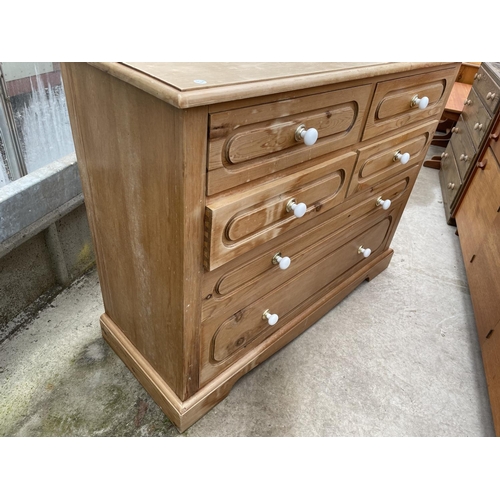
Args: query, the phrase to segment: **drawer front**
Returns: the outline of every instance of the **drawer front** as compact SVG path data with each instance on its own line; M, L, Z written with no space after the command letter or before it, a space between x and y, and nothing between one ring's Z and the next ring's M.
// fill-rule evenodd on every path
M460 116L455 128L460 132L452 134L451 143L459 172L463 181L466 177L466 175L474 160L476 151L470 138L462 116Z
M234 258L323 213L341 203L346 195L348 181L351 177L356 157L356 153L348 153L339 157L324 159L319 164L316 160L313 167L310 162L304 170L264 185L228 196L222 196L207 203L206 213L205 268L211 271ZM302 203L307 206L307 210L303 216L297 218L292 210L288 210L292 199L298 204Z
M441 161L441 167L439 171L441 190L442 190L443 202L447 219L449 217L453 203L461 185L461 181L460 176L451 145L449 144Z
M500 119L497 118L497 122L495 126L490 135L489 144L489 146L492 150L498 162L499 161L500 163Z
M310 251L317 254L314 264L286 281L266 295L253 294L248 296L246 306L228 313L225 317L205 320L202 324L201 339L201 382L205 383L223 370L253 347L278 330L290 319L296 316L299 311L313 304L318 297L335 288L346 276L367 264L388 247L387 243L399 219L400 211L397 207L380 220L373 222L367 227L354 228L348 241L333 250L329 247L330 252L320 258L321 248L314 248ZM268 310L272 314L277 314L279 318L278 322L272 326L263 317L263 313ZM371 255L365 259L358 251L361 246L372 250Z
M370 188L374 185L385 179L393 176L397 173L405 169L410 165L423 160L438 123L438 121L434 121L429 124L409 130L404 133L381 142L365 147L359 148L359 155L348 191L348 195ZM410 158L409 163L404 164L395 156L398 152L402 154L406 153L410 154Z
M207 194L211 195L282 170L308 160L356 143L359 140L372 85L362 86L233 110L211 114L209 128ZM317 128L318 138L314 145L308 146L301 141L297 141L295 135L297 129L301 124L308 128Z
M481 344L485 341L500 320L500 213L494 220L484 229L486 230L480 244L475 252L469 260L465 262L465 266L476 323L478 336Z
M483 363L488 389L490 403L495 430L497 437L500 437L500 322L495 325L489 337L481 346Z
M482 98L485 105L489 110L491 114L494 114L500 101L500 95L499 88L487 71L482 66L476 74L474 78L474 83L473 85L476 91Z
M462 110L461 117L468 128L470 134L472 134L473 127L476 122L479 108L483 106L482 102L475 90L474 87L472 87L467 98L464 102L464 105Z
M474 119L467 122L467 126L470 131L470 134L473 142L476 149L479 150L482 142L490 126L491 118L487 110L483 106L479 106L477 112L477 113L474 117Z
M419 171L419 166L415 166L393 179L392 183L386 182L371 193L369 198L365 197L347 209L335 214L327 220L292 237L278 238L256 255L252 255L249 259L243 256L226 265L204 275L202 290L202 321L230 313L247 305L249 293L260 297L278 286L285 280L311 266L315 261L342 244L348 238L353 226L358 226L368 219L380 218L386 213L377 202L378 197L391 201L391 209L406 203ZM292 260L287 269L280 269L273 259L277 253Z
M368 116L363 136L364 140L395 130L415 122L432 117L439 118L453 86L458 68L453 68L445 70L435 71L408 77L394 79L377 84L376 90ZM412 100L415 96L421 98L425 96L429 98L429 104L425 109L421 109L417 106L412 106Z
M481 245L485 234L489 232L491 224L497 216L500 209L500 167L491 149L487 149L480 162L485 165L484 169L476 168L471 181L457 211L455 218L457 223L464 262L467 264L478 251Z

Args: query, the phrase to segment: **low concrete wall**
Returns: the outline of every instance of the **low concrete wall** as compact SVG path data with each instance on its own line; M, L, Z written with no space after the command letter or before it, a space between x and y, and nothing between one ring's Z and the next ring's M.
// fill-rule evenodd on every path
M95 256L92 244L75 156L71 155L42 168L0 189L0 342L16 331L19 327L64 288L95 265Z

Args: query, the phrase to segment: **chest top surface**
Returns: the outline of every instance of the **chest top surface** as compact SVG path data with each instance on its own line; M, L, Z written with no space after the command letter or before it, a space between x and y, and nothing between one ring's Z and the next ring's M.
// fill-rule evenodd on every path
M208 63L180 62L136 62L104 63L89 63L116 77L140 88L180 108L200 106L240 99L325 85L419 69L431 68L447 63L427 62L256 62L214 62Z

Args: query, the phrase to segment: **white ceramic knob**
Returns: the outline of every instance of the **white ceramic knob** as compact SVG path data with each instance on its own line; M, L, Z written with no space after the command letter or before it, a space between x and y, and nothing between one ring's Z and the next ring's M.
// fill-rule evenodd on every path
M487 100L491 100L490 99L494 100L495 96L495 93L489 92L488 93L486 97Z
M303 124L296 129L295 136L296 141L303 141L305 145L310 146L314 145L318 138L318 133L317 129L313 128L306 129L305 125Z
M391 200L387 199L388 200L384 200L380 197L379 197L376 202L376 206L382 206L383 210L387 210L391 205Z
M273 257L272 262L274 264L279 264L279 268L283 270L285 270L289 267L291 263L291 259L288 256L282 257L280 253L278 253Z
M443 158L443 159L448 157L448 153L444 152L441 154L441 158Z
M467 155L463 154L462 153L459 159L462 161L463 161L467 162L469 158Z
M419 98L417 94L412 98L411 102L411 106L418 106L420 110L421 109L425 109L428 106L429 102L429 98L425 96L421 98Z
M305 215L306 211L307 211L307 207L305 203L299 203L297 204L295 199L291 199L287 204L286 209L287 212L293 211L295 217L300 218Z
M269 310L266 310L263 314L263 319L268 321L268 324L271 326L275 325L278 321L279 320L279 316L276 314L271 314Z
M403 153L402 155L401 151L397 151L394 156L393 159L394 161L398 161L399 160L402 165L407 164L411 157L409 153Z
M361 246L358 249L358 253L363 255L364 258L368 258L371 254L371 249L368 248L366 249Z
M474 126L474 129L476 130L480 129L478 130L482 130L483 126L482 124L478 123L477 122Z

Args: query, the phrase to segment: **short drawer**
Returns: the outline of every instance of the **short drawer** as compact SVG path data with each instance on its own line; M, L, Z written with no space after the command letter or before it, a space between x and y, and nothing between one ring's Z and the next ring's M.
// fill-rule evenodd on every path
M433 71L418 75L385 81L378 84L372 102L363 134L363 141L381 134L395 130L421 120L432 117L439 118L445 103L452 89L457 71L456 67L447 70ZM419 98L425 97L429 98L429 104L424 110L413 104L415 96Z
M209 200L206 207L205 232L205 269L212 270L224 264L232 259L329 210L342 202L346 195L348 181L351 177L356 157L356 153L348 153L339 157L333 156L305 164L304 170L281 179L250 189L243 190L228 196L221 196ZM304 204L305 215L300 216L293 208L293 204Z
M295 273L270 292L263 295L254 291L247 294L245 307L233 308L223 316L208 317L202 324L201 339L201 348L202 364L200 374L201 382L204 383L212 378L253 347L275 332L302 309L314 303L318 296L327 293L331 290L350 274L367 264L386 249L402 210L396 208L375 221L356 226L346 233L337 241L328 241L319 246L310 248L312 264L301 272ZM278 322L271 326L263 316L266 311L279 317ZM371 254L366 258L359 251L360 247L371 250Z
M391 138L359 149L359 155L348 191L349 195L365 190L405 169L410 165L423 160L438 123L434 121L429 124L414 128ZM404 155L409 153L410 159L403 163L398 155Z
M211 195L277 172L292 166L358 142L372 86L365 85L308 96L290 99L211 114L209 125L207 194ZM318 138L315 144L308 146L296 138L296 131L303 124L306 129L315 128L318 132Z
M494 114L500 101L500 94L498 86L486 70L482 66L474 77L474 81L473 86L476 91L482 98L485 105L489 110L491 114Z
M419 165L414 167L399 175L390 182L383 183L367 197L339 212L344 204L332 210L332 216L324 221L294 235L277 238L248 257L244 255L213 271L204 274L202 289L202 320L212 317L223 315L227 309L239 309L246 305L249 294L263 295L281 284L295 274L307 268L326 253L339 246L355 225L384 216L385 212L382 205L376 202L380 199L391 201L390 209L406 203L419 171ZM276 257L278 253L283 258L288 257L291 261L288 268L280 269ZM319 248L317 252L310 251L314 248Z
M455 128L459 131L453 134L450 142L456 159L457 166L461 176L462 181L465 179L471 165L475 158L476 151L470 137L462 117L460 116Z
M441 161L441 167L439 171L440 182L442 193L444 206L447 219L450 217L451 211L456 196L461 186L461 181L460 176L451 145L449 144Z

